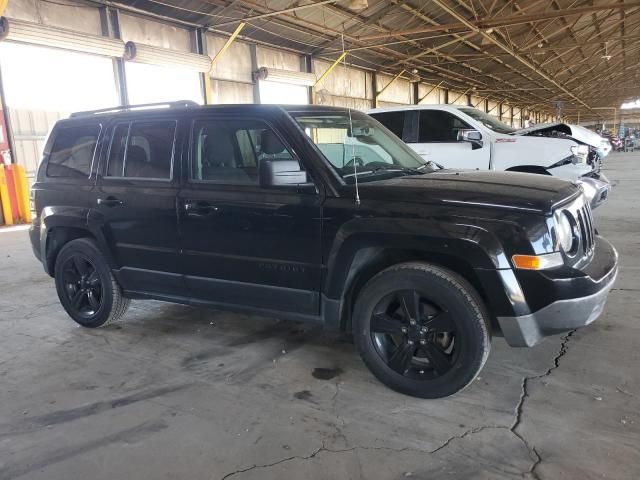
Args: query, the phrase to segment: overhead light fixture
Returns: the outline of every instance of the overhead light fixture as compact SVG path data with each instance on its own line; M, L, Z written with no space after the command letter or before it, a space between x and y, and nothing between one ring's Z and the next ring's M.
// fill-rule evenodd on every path
M357 11L363 10L369 7L368 0L349 0L347 7L348 8L352 10Z
M612 55L609 55L608 52L608 42L605 42L605 53L600 57L608 61L609 60L612 58Z
M487 34L492 34L494 30L493 28L488 28L486 31Z

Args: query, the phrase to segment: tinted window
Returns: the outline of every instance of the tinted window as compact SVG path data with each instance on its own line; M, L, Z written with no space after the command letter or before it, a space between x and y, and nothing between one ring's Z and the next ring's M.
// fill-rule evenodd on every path
M250 185L259 185L258 172L260 162L264 159L283 159L290 160L294 158L279 138L269 127L261 122L252 120L242 121L200 120L194 122L191 170L191 179L227 184Z
M458 117L448 112L436 110L421 110L419 120L419 143L436 142L457 142L458 131L471 128L468 124L463 121Z
M85 178L89 177L98 137L100 130L100 126L83 126L79 127L72 127L60 129L56 134L51 153L48 161L46 173L48 177L66 177Z
M403 134L404 125L405 117L405 111L398 111L396 112L390 112L378 113L371 115L380 122L402 140Z
M107 174L109 176L135 178L170 179L176 123L175 121L159 121L155 122L133 122L129 124L120 124L114 130L109 156Z

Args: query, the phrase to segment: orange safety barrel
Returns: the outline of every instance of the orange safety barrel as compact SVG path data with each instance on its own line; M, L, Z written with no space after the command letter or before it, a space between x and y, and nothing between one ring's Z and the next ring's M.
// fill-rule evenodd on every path
M2 213L4 218L4 223L7 225L13 225L14 221L13 213L13 209L11 207L11 202L5 167L6 166L0 163L0 204L2 209Z
M28 186L27 182L26 173L23 166L18 164L12 164L7 167L12 171L13 179L17 202L18 206L19 216L22 221L29 224L32 220L30 207Z
M16 222L21 221L27 223L31 222L31 217L28 188L25 171L21 165L15 164L8 165L0 164L0 201L2 216L6 225L12 225Z
M9 204L11 209L11 214L14 220L19 219L20 217L19 205L17 193L15 186L15 178L13 170L8 166L4 166L9 200Z

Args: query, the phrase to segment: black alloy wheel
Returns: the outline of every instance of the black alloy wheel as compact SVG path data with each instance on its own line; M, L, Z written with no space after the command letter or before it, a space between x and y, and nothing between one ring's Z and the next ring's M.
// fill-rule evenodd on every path
M447 396L462 390L474 380L488 358L490 347L489 315L480 295L464 277L444 267L423 262L408 262L391 266L372 277L358 293L352 316L354 342L365 364L378 379L392 389L405 394L425 398L438 398Z
M371 336L378 354L389 367L403 376L416 379L432 379L446 374L452 367L459 351L456 326L448 311L428 300L425 295L416 290L401 290L386 296L374 307L370 325Z
M68 300L69 305L76 315L88 319L94 317L99 310L102 303L103 286L97 270L90 260L80 253L76 253L68 257L62 266L62 274L64 285L64 290Z
M70 317L79 324L85 327L92 328L104 326L121 318L128 308L130 300L124 296L120 287L116 281L109 266L95 241L88 238L80 238L71 241L64 245L56 257L54 272L57 293L62 305Z

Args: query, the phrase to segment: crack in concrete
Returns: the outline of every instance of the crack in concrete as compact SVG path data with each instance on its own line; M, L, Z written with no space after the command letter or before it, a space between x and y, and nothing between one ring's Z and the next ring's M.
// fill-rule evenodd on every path
M225 474L220 480L226 480L236 475L256 469L269 468L295 460L309 460L324 452L334 454L338 454L362 450L402 452L413 452L422 454L433 455L449 447L453 442L489 429L496 429L507 430L520 440L527 449L533 462L528 471L522 472L523 476L528 475L537 480L541 479L536 471L543 460L537 449L528 442L517 430L521 423L525 401L529 397L528 386L530 381L546 377L560 366L560 360L568 351L568 343L576 330L572 330L563 337L558 354L553 358L553 365L541 374L522 377L521 394L518 402L514 410L514 421L510 426L490 425L485 425L469 429L461 434L452 435L434 449L428 450L411 447L396 448L390 447L356 446L340 449L327 448L323 439L321 446L308 455L302 456L290 456L268 464L254 465ZM336 418L344 427L345 423L339 414L337 408L337 397L340 392L339 382L335 382L336 391L331 400ZM336 425L337 434L347 442L346 438L340 427Z
M531 467L528 473L535 479L540 479L536 470L543 460L541 456L538 452L517 430L521 424L525 401L529 396L528 386L530 381L540 379L548 376L556 369L560 367L560 359L568 352L568 343L576 331L575 329L568 332L562 339L559 352L553 359L553 365L541 374L530 376L525 376L522 378L520 398L515 408L514 420L510 428L511 432L520 439L527 448L534 462Z
M259 465L255 464L249 467L237 470L224 475L220 480L225 480L233 476L250 471L256 469L268 468L297 459L304 460L308 460L314 457L322 451L325 450L324 442L323 440L323 445L314 451L310 454L305 456L293 456L284 458L269 464L263 464Z

